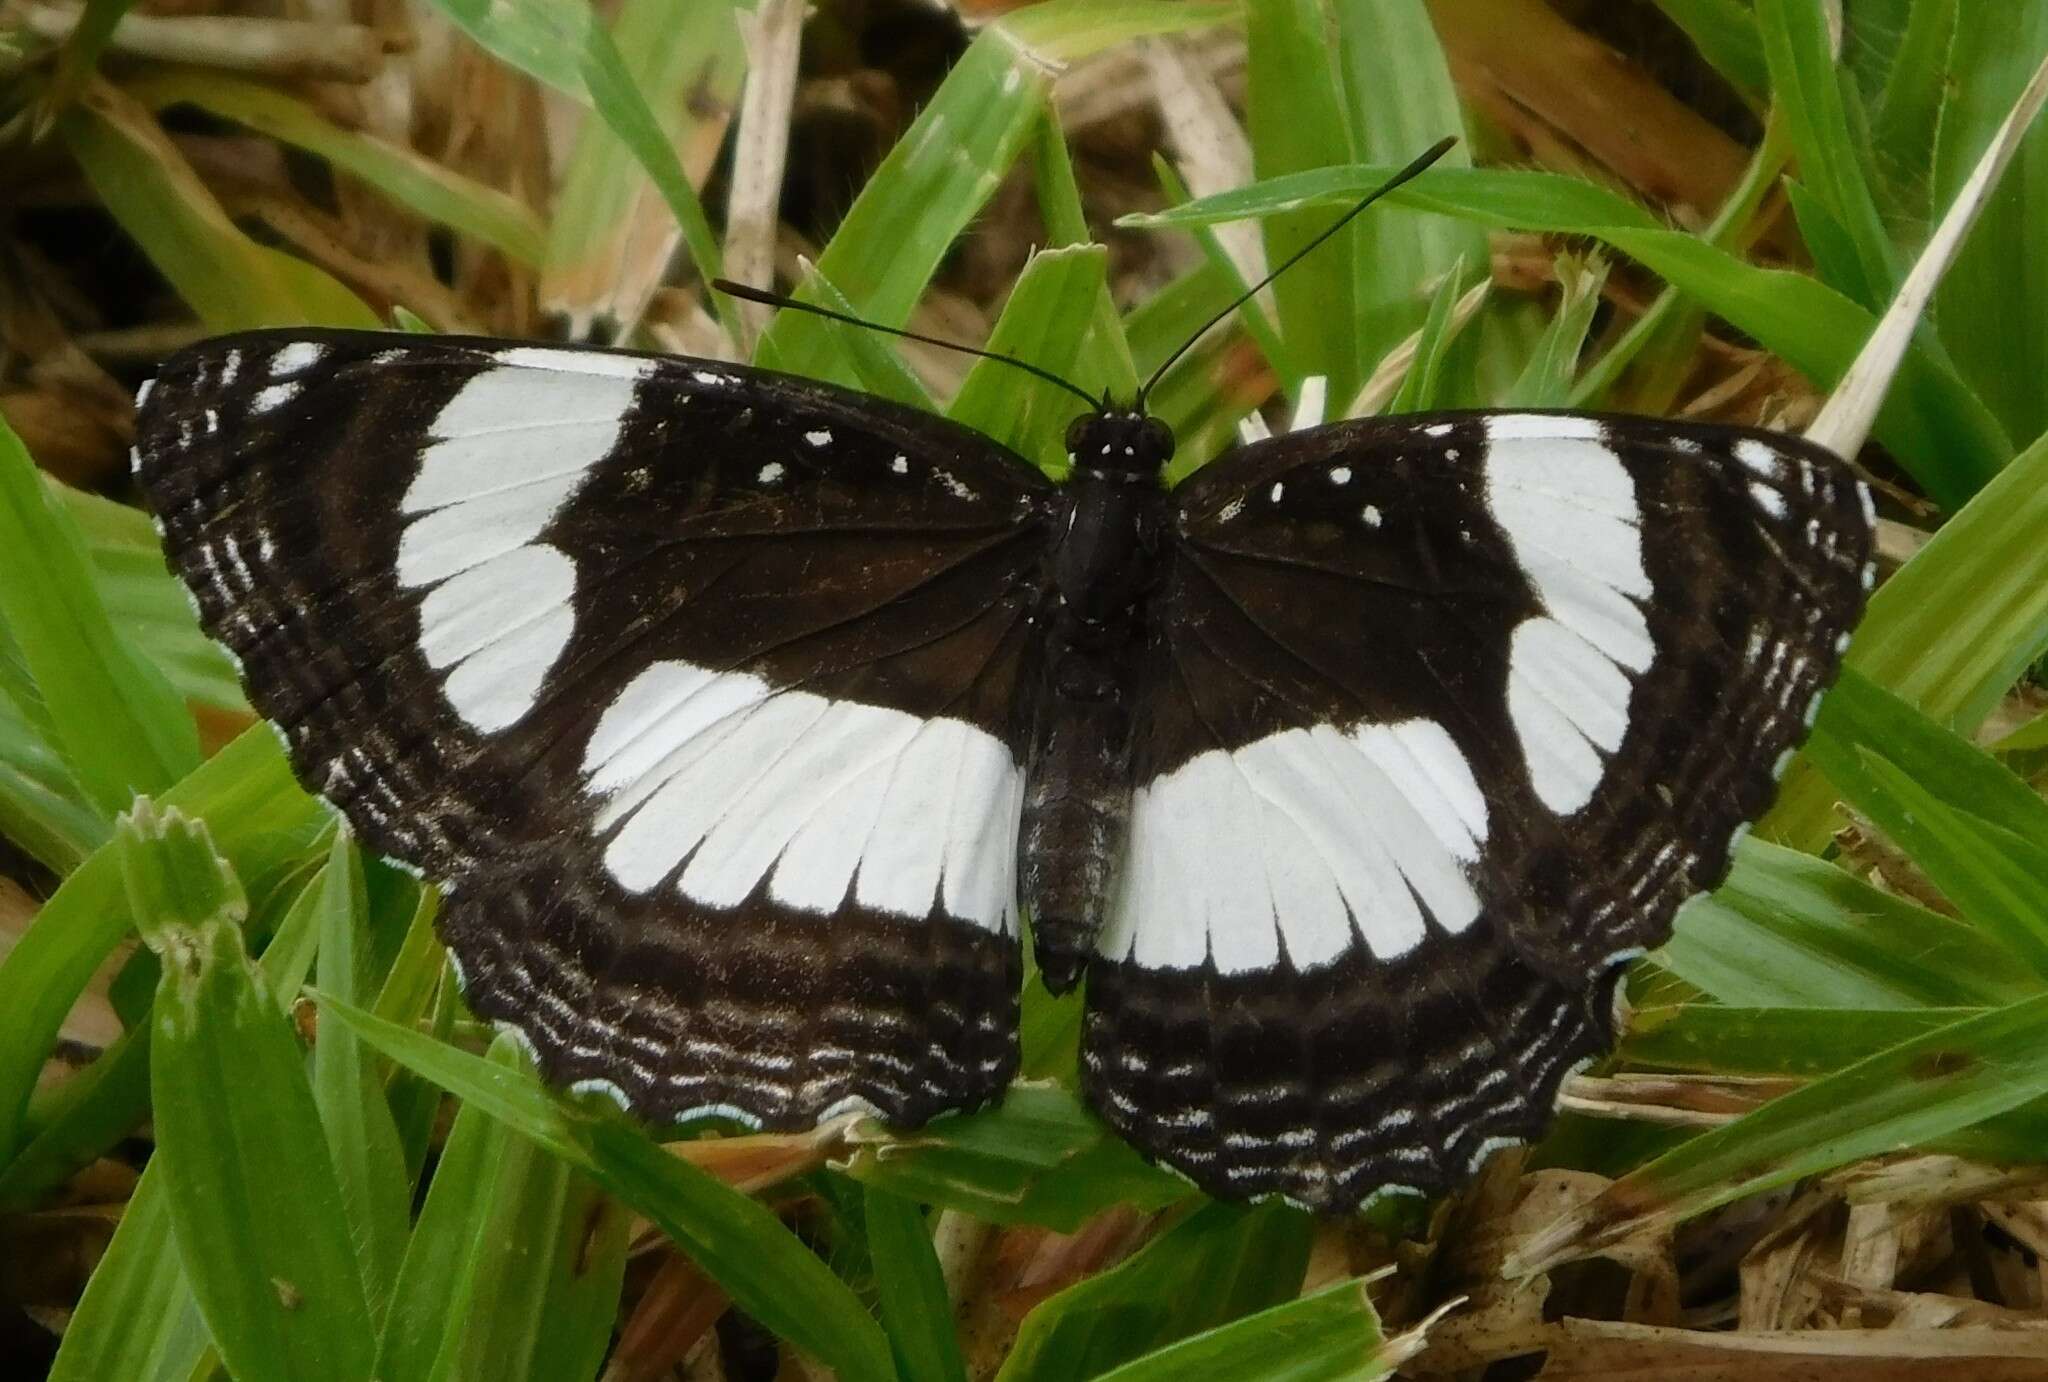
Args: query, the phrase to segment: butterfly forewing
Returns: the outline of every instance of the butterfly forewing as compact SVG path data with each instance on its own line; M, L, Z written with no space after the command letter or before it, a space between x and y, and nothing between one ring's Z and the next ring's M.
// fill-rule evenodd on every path
M1568 1070L1609 1045L1618 963L1665 938L1678 905L1725 875L1735 832L1764 808L1834 669L1869 582L1868 495L1822 450L1771 433L1564 414L1443 414L1342 423L1247 446L1203 469L1175 494L1177 538L1150 618L1130 838L1090 986L1083 1075L1100 1109L1130 1139L1222 1195L1280 1192L1309 1205L1343 1208L1384 1185L1436 1190L1457 1182L1494 1146L1540 1133Z
M992 1097L1013 1067L1017 973L1014 854L1021 771L1014 715L1046 533L1046 482L979 434L856 394L707 362L430 337L265 333L212 341L169 362L143 403L137 469L208 629L239 657L254 705L280 726L300 777L342 810L365 842L448 886L442 924L476 1011L522 1030L554 1080L599 1082L655 1118L716 1111L783 1128L862 1106L908 1123Z

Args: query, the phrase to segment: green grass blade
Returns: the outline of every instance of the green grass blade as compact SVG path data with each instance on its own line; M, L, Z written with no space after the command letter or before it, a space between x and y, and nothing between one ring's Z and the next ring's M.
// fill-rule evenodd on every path
M1052 1084L1013 1084L1001 1105L983 1112L940 1120L908 1138L883 1135L869 1145L857 1144L846 1169L858 1180L916 1201L954 1209L997 1223L1030 1223L1069 1233L1095 1215L1119 1203L1152 1210L1186 1199L1193 1193L1185 1181L1149 1165L1098 1121L1068 1089Z
M431 1080L573 1166L655 1223L743 1308L759 1322L852 1380L884 1382L895 1374L883 1332L850 1290L765 1208L662 1149L643 1134L612 1120L570 1116L527 1072L510 1070L331 998L322 997L322 1016L341 1020L382 1053Z
M1119 1265L1073 1285L1037 1305L1020 1326L1015 1346L997 1374L999 1382L1042 1382L1094 1376L1162 1346L1198 1334L1295 1296L1299 1292L1313 1231L1312 1221L1299 1211L1273 1203L1256 1207L1213 1203L1199 1209Z
M373 1323L384 1320L406 1241L411 1189L398 1133L375 1061L351 1030L332 1025L320 1033L312 1055L313 1090L340 1187ZM360 856L346 831L337 831L316 897L319 939L317 977L322 990L365 1005L373 980L373 962L369 953L368 904Z
M0 611L40 692L58 747L79 787L105 813L121 810L135 793L159 791L199 762L197 734L184 706L159 673L133 650L114 628L98 596L81 534L67 511L44 484L25 448L4 421L0 421Z
M1936 533L1930 542L1875 592L1846 658L1849 666L1938 723L1966 734L1974 730L2013 683L2048 647L2048 545L2040 537L2048 528L2048 437L2036 442ZM1832 812L1833 790L1808 762L1795 763L1763 828L1775 838L1815 848L1824 839ZM1829 717L1833 695L1823 705L1823 718Z
M1037 252L1018 279L985 348L1031 362L1096 394L1107 381L1078 376L1079 355L1104 295L1107 252L1102 246L1084 245ZM1067 458L1063 439L1069 422L1086 407L1073 394L1004 362L984 359L976 361L947 412L951 418L986 434L1053 473L1065 470Z
M1202 1333L1102 1373L1097 1382L1361 1382L1390 1375L1403 1357L1384 1337L1363 1278L1355 1278Z
M1811 1077L1829 1074L1879 1051L1953 1023L1981 1015L1983 1008L1897 1008L1869 1009L1785 1007L1730 1007L1706 1002L1675 1006L1642 1008L1635 1011L1619 1056L1629 1064L1714 1075L1775 1075Z
M1771 77L1773 96L1787 120L1787 130L1803 181L1829 215L1853 253L1854 280L1833 284L1869 310L1879 311L1890 298L1901 272L1864 171L1845 110L1842 81L1831 52L1823 8L1813 0L1757 0L1756 19ZM1839 266L1846 275L1852 264Z
M64 1017L97 968L132 926L116 850L100 849L68 876L0 966L0 988L10 1019L0 1026L0 1159L10 1158L18 1145L22 1113ZM241 736L160 797L160 805L206 820L218 846L243 878L260 878L306 850L327 815L297 786L274 733L259 725Z
M1462 109L1424 0L1336 0L1334 16L1350 140L1356 158L1369 163L1401 165L1443 137L1463 132ZM1424 291L1459 265L1489 262L1484 228L1445 217L1366 214L1355 224L1354 295L1358 363L1363 380L1390 349L1420 328L1428 310ZM1468 167L1467 147L1460 143L1437 166Z
M287 1022L245 955L233 905L241 890L203 830L177 813L138 810L122 838L124 872L144 935L165 962L151 1021L152 1114L178 1253L216 1347L229 1370L239 1376L361 1379L371 1367L373 1335L335 1172L322 1136L300 1049Z
M252 242L237 228L147 112L111 87L97 87L59 121L58 130L101 202L211 332L286 325L377 327L377 317L351 291L316 267Z
M1673 937L1656 955L1656 962L1723 1003L1736 1007L1910 1008L1990 1006L2018 1000L2038 987L2010 950L1971 927L1900 899L1808 854L1748 839L1741 844L1729 879L1713 894L1693 900L1681 913Z
M874 1187L866 1187L863 1197L865 1231L874 1268L881 1317L893 1345L903 1382L966 1382L967 1375L954 1323L954 1312L925 1218L916 1203Z
M85 796L59 752L11 694L0 696L0 835L57 875L67 874L111 835L111 820Z
M440 166L408 148L333 124L310 106L270 86L219 73L175 71L152 73L128 84L127 94L155 110L184 105L202 109L315 155L374 188L429 221L457 230L528 265L539 264L545 242L539 218L515 198Z
M49 1374L49 1382L189 1382L211 1347L211 1338L179 1264L163 1169L152 1161L134 1187L119 1222L70 1319Z
M1771 83L1768 65L1754 13L1738 0L1656 0L1657 7L1686 33L1705 60L1752 106L1761 109L1768 101Z
M1453 311L1463 291L1461 263L1444 277L1432 297L1422 324L1413 360L1405 377L1384 411L1394 414L1421 411L1443 405L1443 377L1445 361L1459 332Z
M1520 377L1500 402L1500 406L1514 408L1555 408L1569 405L1573 379L1607 276L1607 265L1598 259L1580 260L1562 257L1557 262L1557 277L1563 292L1557 312Z
M201 631L187 589L166 568L161 541L147 515L133 507L46 480L82 533L99 595L114 626L165 676L180 696L225 710L246 712L248 708L234 664L223 649Z
M1246 119L1257 177L1266 179L1352 160L1351 132L1323 8L1316 0L1265 0L1247 10ZM1282 275L1270 288L1290 370L1298 372L1285 381L1291 394L1307 374L1326 375L1331 396L1351 398L1360 384L1359 335L1366 326L1354 297L1355 279L1364 251L1355 220L1317 252ZM1324 230L1342 213L1315 209L1276 214L1262 221L1268 266L1277 266Z
M567 314L572 334L581 336L595 317L622 325L637 320L668 256L650 252L642 239L672 245L676 224L635 154L604 119L584 121L562 172L547 231L546 267L539 293L543 308ZM629 0L619 6L611 33L635 85L643 93L667 143L678 149L691 180L700 186L717 155L747 68L732 0L709 0L678 7L669 0Z
M2048 995L2041 995L1954 1023L1899 1044L1776 1100L1735 1122L1702 1134L1616 1181L1593 1200L1535 1236L1522 1248L1508 1270L1525 1274L1750 1195L1868 1157L1915 1148L2048 1094Z
M1015 51L1007 34L998 27L982 33L952 69L930 102L868 180L816 266L866 318L891 326L903 326L947 250L981 207L1023 147L1041 113L1046 79ZM804 313L782 312L765 335L755 358L770 367L853 383L831 324Z
M594 1377L617 1309L626 1245L626 1217L603 1204L586 1180L565 1163L467 1103L454 1120L406 1253L378 1354L376 1377L430 1379L485 1378L576 1379ZM528 1068L515 1040L500 1036L487 1057L492 1065L518 1073Z
M72 104L84 89L121 20L134 5L135 0L87 0L80 12L77 25L62 43L54 73L40 100L38 126Z
M2048 260L2040 251L2040 228L2048 219L2048 133L2037 127L2024 138L1996 193L1983 206L1976 224L1937 292L1935 318L1943 341L1960 370L2016 439L2032 439L2048 430L2048 393L2040 385L2048 375ZM1994 0L1961 0L1942 93L1933 174L1935 206L1948 205L1969 177L1977 161L2048 48L2048 9L2038 5L2007 5Z
M1877 190L1884 199L1887 216L1897 223L1918 227L1930 216L1936 132L1947 97L1944 89L1959 0L1913 0L1904 30L1893 53L1882 91L1874 106L1870 144L1877 155Z
M833 343L839 348L843 362L863 389L883 397L931 412L943 411L916 375L906 366L887 334L826 319L825 324L833 329ZM805 278L810 301L842 313L859 315L849 300L835 286L813 267Z
M1514 170L1430 170L1388 197L1396 205L1439 211L1521 230L1594 236L1630 256L1785 359L1820 384L1831 386L1846 371L1877 320L1869 310L1806 275L1754 266L1691 235L1659 228L1641 209L1588 182ZM2010 459L2012 446L1998 422L1946 363L1918 345L1908 350L1875 431L1938 502L1957 509ZM1123 217L1118 224L1141 227L1190 225L1293 210L1311 202L1353 200L1392 171L1372 166L1300 174L1207 198L1154 215Z

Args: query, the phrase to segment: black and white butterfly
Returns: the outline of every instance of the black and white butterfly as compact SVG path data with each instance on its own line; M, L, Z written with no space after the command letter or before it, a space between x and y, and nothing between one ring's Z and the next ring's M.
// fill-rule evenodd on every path
M1340 422L1238 447L1169 491L1158 479L1174 443L1159 421L1107 405L1073 424L1065 486L976 431L855 392L731 364L467 338L271 331L212 340L172 358L143 399L137 467L174 563L309 787L342 811L365 843L445 886L441 926L475 1011L523 1032L550 1080L609 1091L652 1120L715 1114L791 1129L860 1109L906 1126L998 1098L1016 1066L1020 896L1049 983L1087 982L1082 1078L1095 1107L1130 1141L1211 1191L1344 1210L1383 1187L1447 1188L1496 1146L1541 1133L1566 1074L1610 1045L1620 963L1665 939L1680 903L1715 884L1813 717L1871 581L1868 492L1821 448L1763 431L1568 413L1440 413Z

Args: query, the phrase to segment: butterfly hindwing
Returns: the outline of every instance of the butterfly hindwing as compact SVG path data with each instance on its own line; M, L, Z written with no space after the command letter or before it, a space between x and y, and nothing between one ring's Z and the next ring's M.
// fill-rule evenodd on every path
M1045 481L977 433L856 394L726 365L620 353L338 332L228 336L168 362L141 408L137 470L208 630L238 656L253 704L279 726L300 777L342 810L366 844L448 886L441 924L477 1012L523 1031L552 1079L613 1087L649 1117L719 1112L782 1128L862 1106L909 1124L995 1095L1013 1067L1017 971L1014 854L1021 771L1012 714L1045 534Z
M1090 981L1083 1076L1099 1108L1130 1139L1221 1195L1279 1194L1338 1209L1386 1185L1433 1191L1457 1182L1493 1146L1541 1133L1567 1071L1608 1046L1620 962L1665 939L1679 903L1722 879L1737 830L1761 811L1833 672L1867 587L1870 525L1866 492L1820 448L1764 432L1562 414L1439 414L1341 423L1246 446L1200 471L1174 495L1176 536L1152 617L1129 844Z

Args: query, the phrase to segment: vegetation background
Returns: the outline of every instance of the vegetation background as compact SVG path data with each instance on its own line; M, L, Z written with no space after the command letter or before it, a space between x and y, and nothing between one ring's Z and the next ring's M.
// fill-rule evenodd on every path
M205 334L262 324L377 325L616 341L773 364L946 410L1056 468L1069 402L1014 372L704 295L716 271L1027 357L1089 385L1127 388L1265 263L1446 131L1467 141L1181 362L1157 396L1189 466L1321 393L1329 415L1467 404L1595 406L1800 428L1842 375L2048 46L2045 0L1291 0L936 4L773 0L299 0L281 7L206 0L0 0L0 1309L0 1374L74 1379L367 1378L1317 1379L1380 1376L1819 1379L2048 1377L2048 717L2035 666L2048 636L2048 134L2027 139L1906 353L1862 462L1879 484L1884 578L1810 744L1731 876L1633 976L1627 1036L1614 1059L1573 1081L1550 1139L1498 1155L1469 1190L1440 1205L1388 1196L1355 1223L1204 1201L1109 1138L1072 1093L1076 1006L1027 990L1023 1080L1002 1108L899 1137L867 1124L807 1136L652 1139L604 1109L558 1099L462 1011L431 928L434 896L356 849L297 785L167 574L125 478L132 390L164 353Z

